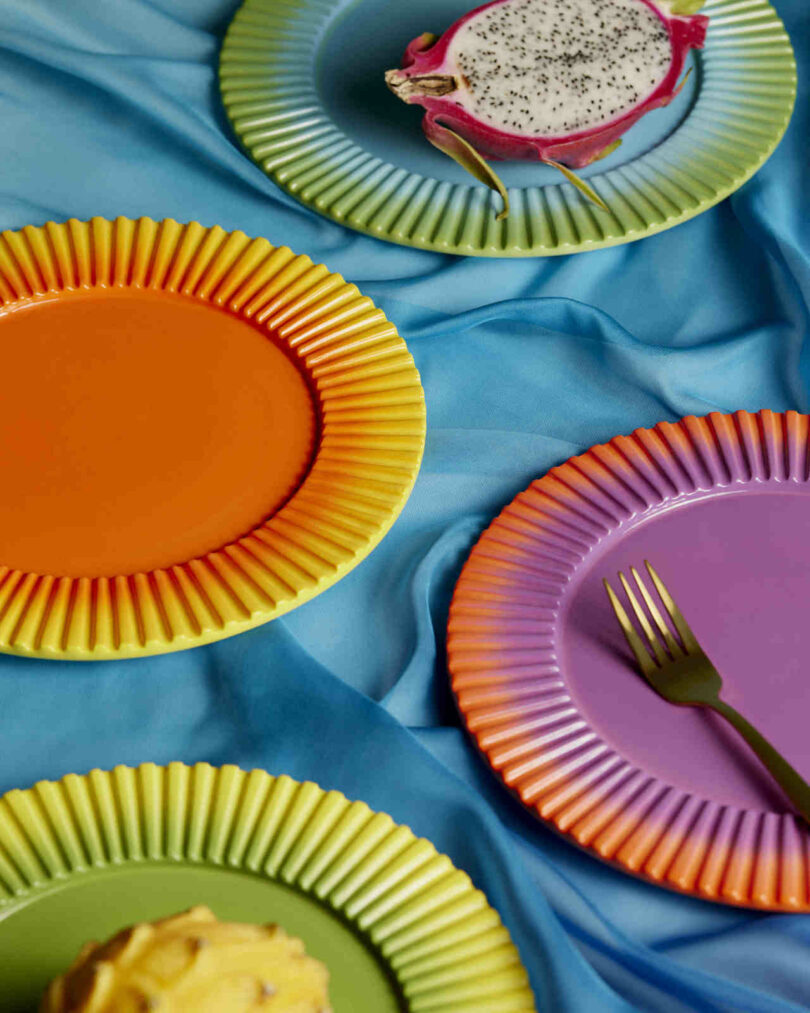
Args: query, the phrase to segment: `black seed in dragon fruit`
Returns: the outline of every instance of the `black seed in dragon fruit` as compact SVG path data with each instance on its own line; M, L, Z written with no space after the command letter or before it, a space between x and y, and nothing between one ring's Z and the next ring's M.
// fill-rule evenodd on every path
M463 16L439 38L427 32L407 46L401 69L386 72L386 83L403 101L424 106L423 128L428 140L504 197L503 219L508 212L508 195L487 160L538 160L561 170L567 178L592 200L604 207L594 190L572 172L606 156L620 144L622 135L647 112L670 103L680 91L684 66L689 50L703 48L709 19L696 13L704 0L495 0Z

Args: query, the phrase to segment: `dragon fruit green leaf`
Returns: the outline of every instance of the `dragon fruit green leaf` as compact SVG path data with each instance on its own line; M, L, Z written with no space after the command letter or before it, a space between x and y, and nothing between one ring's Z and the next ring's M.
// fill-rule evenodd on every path
M590 201L604 211L609 211L608 207L591 186L583 180L578 177L573 171L562 164L547 158L546 163L561 172L567 180L585 196Z
M593 160L594 162L602 160L606 158L620 147L623 142L623 138L618 138L610 144L602 151L597 154Z
M508 193L501 180L483 157L466 141L453 131L437 122L433 122L428 138L433 145L453 159L478 180L499 194L503 202L503 208L496 217L499 222L507 218L510 210Z
M705 4L705 0L660 0L660 6L666 10L672 15L683 16L690 16L699 12Z

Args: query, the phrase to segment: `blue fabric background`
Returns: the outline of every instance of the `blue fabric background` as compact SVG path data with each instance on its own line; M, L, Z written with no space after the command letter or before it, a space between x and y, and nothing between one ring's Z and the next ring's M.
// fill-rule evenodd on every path
M797 47L801 94L789 134L765 168L734 197L692 222L641 243L575 257L498 262L453 258L385 245L318 218L282 193L237 149L220 107L215 76L218 47L236 0L0 0L0 226L13 228L76 216L150 215L244 230L307 253L360 285L398 324L421 370L429 408L429 433L423 470L407 509L380 548L340 584L284 619L219 645L152 660L86 665L0 659L0 790L118 763L189 761L231 762L312 779L391 813L444 850L485 889L515 936L543 1010L798 1010L810 1007L810 917L746 914L673 895L615 872L563 842L529 817L495 783L460 731L447 690L443 637L449 596L466 553L484 524L530 480L571 454L637 426L716 409L808 409L807 327L810 266L807 86L810 21L808 0L775 0Z

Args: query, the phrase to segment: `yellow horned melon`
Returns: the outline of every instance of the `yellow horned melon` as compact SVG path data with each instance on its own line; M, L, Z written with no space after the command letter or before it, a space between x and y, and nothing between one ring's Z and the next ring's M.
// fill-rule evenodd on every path
M329 974L325 966L305 953L303 943L274 925L264 926L219 921L207 907L197 906L184 913L152 923L143 923L124 930L104 944L88 943L68 971L52 983L42 1001L39 1013L247 1013L254 1010L263 1013L331 1013L327 991Z

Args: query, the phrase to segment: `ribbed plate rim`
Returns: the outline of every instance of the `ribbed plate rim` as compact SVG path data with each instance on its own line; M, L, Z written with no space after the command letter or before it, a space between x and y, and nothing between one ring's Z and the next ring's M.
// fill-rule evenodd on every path
M254 321L272 331L308 379L321 414L320 441L308 472L292 496L254 531L197 559L179 561L171 567L113 577L76 577L26 572L0 564L0 652L47 659L96 660L145 656L199 646L254 628L291 610L334 584L372 552L393 525L414 487L423 455L426 431L424 391L413 358L395 327L359 288L310 258L237 230L121 216L32 226L0 232L0 337L3 313L17 305L48 301L63 292L122 289L183 295Z
M683 124L659 146L631 162L590 178L591 182L631 225L626 226L614 214L607 223L567 183L510 189L514 210L507 223L494 223L494 200L483 187L439 182L399 168L363 150L334 125L320 103L312 81L319 37L334 11L321 0L287 0L282 4L269 4L264 0L244 0L227 30L220 55L219 78L223 102L235 132L247 153L277 184L308 207L350 228L389 242L444 253L491 257L551 256L604 248L642 239L687 221L725 199L755 174L777 147L788 125L796 97L796 62L785 27L769 0L708 0L703 11L711 17L706 49L701 55L702 90ZM285 85L274 82L269 46L275 28L284 50L275 67L294 67ZM406 217L407 198L421 189L434 191L413 216L408 235L393 228ZM252 127L264 115L279 119L279 138ZM246 99L242 86L251 79L262 98ZM381 199L375 196L375 176L389 184ZM755 86L750 79L759 72L777 77ZM703 134L683 145L696 123L702 123ZM303 156L298 170L289 152L298 145ZM316 154L325 142L333 154ZM471 230L482 234L476 240L464 236ZM747 117L747 129L739 127L739 116ZM727 64L740 60L739 74ZM547 242L544 233L550 230L556 242ZM352 176L353 162L361 174Z
M40 781L29 789L14 789L0 797L0 907L5 920L34 900L69 884L130 866L173 865L259 875L303 893L352 929L396 979L408 1011L459 1009L458 1003L476 988L486 1001L501 999L512 1013L536 1013L528 976L510 934L482 891L426 839L417 837L410 828L335 790L327 791L315 783L232 765L170 763L164 766L149 762ZM464 919L475 925L466 942L478 939L482 969L476 973L476 953L464 952ZM469 1013L493 1008L470 1002ZM487 997L485 982L488 975L494 989ZM409 890L405 885L412 876L416 885ZM9 869L17 880L10 889ZM425 924L422 936L414 928Z
M810 832L797 816L718 803L665 782L626 759L591 726L566 689L564 674L553 652L554 631L578 572L601 539L592 540L580 525L599 512L608 530L659 505L713 490L721 495L763 483L799 483L810 490L810 416L798 412L757 412L713 413L640 429L595 446L544 474L505 506L472 547L454 591L448 622L448 667L454 700L469 737L493 775L530 813L569 842L622 871L671 890L707 901L756 910L810 912ZM552 605L530 608L538 623L536 637L544 646L506 665L486 656L507 651L511 619L491 617L483 623L473 618L487 609L520 612L522 590L510 574L519 571L530 553L532 566L552 567L542 579ZM554 525L563 524L569 508L578 519L585 554L566 560L566 539ZM529 698L544 719L534 731L522 729ZM530 666L525 686L509 691L519 669ZM636 503L639 489L646 489L650 502L644 509ZM510 744L522 744L518 755L508 757ZM486 643L475 646L476 629ZM691 494L677 483L692 484ZM521 551L521 538L531 547Z

